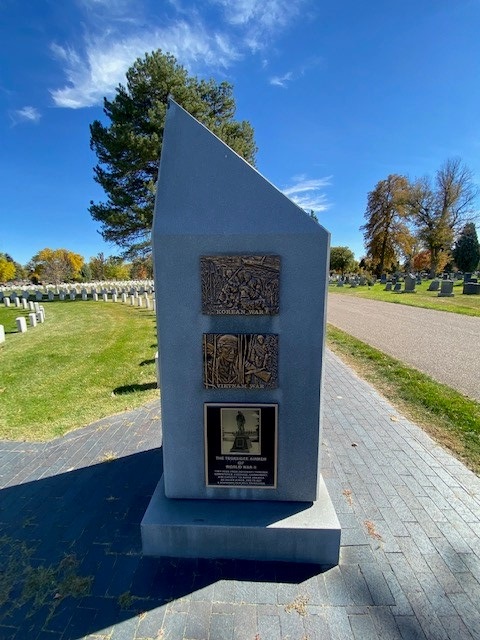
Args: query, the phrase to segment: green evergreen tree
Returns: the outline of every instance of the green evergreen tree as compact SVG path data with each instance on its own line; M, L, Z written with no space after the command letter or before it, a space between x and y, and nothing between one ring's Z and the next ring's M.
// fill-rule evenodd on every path
M130 258L150 253L150 238L160 151L169 95L240 155L253 165L256 151L253 128L248 121L235 121L235 103L232 86L227 82L216 83L213 79L207 81L189 76L185 68L177 63L175 58L158 50L136 61L126 73L126 86L119 85L113 100L104 99L104 112L109 124L95 120L90 127L91 136L90 145L99 160L94 170L95 179L103 188L107 197L106 202L91 203L89 210L93 218L101 224L101 232L105 240L118 244Z
M455 263L460 270L464 272L470 272L474 271L479 267L480 259L480 246L477 235L476 229L474 223L467 223L461 233L452 252Z

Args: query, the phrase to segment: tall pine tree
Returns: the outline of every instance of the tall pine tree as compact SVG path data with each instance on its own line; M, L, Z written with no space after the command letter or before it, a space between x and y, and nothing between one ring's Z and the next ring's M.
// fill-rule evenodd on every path
M174 57L157 50L136 61L126 74L126 86L118 85L114 100L104 99L104 114L110 123L106 125L97 120L92 123L90 145L99 160L94 170L96 180L108 196L105 202L91 203L89 210L93 218L101 224L101 232L105 240L117 243L130 258L150 253L150 237L160 152L169 94L184 108L217 135L248 162L254 163L256 148L253 129L249 122L235 120L235 103L232 86L226 82L205 81L189 75L184 67L178 64Z

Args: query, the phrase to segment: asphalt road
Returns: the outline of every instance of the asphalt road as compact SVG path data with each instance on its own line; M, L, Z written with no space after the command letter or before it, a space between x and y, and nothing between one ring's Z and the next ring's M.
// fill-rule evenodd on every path
M451 313L359 298L338 294L333 294L328 296L328 322L351 335L421 371L480 402L480 317L472 317Z

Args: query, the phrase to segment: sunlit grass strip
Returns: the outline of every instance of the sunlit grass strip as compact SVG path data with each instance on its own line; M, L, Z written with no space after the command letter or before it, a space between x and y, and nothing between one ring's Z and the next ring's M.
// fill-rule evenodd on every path
M107 416L135 408L159 396L156 386L155 355L156 347L155 315L150 310L113 302L73 301L52 302L44 301L46 322L21 334L8 331L5 343L0 344L0 439L47 440ZM15 316L29 313L19 309L0 309L0 323L11 329Z
M438 383L428 376L373 348L329 324L327 330L327 342L329 347L343 359L363 378L369 382L407 417L421 426L437 441L446 447L464 461L476 473L480 473L480 404L466 397L445 385Z
M476 295L462 295L463 283L457 283L454 287L454 297L439 297L437 292L427 291L430 282L422 282L422 285L417 285L415 293L396 293L392 291L385 291L385 285L378 283L371 287L364 286L352 288L347 284L343 287L338 287L335 285L329 285L329 293L352 296L387 302L431 309L439 310L472 316L480 316L480 296Z

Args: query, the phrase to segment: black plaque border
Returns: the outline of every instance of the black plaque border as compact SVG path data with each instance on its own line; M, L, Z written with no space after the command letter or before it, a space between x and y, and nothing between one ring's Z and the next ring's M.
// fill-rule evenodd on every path
M205 461L205 478L206 486L221 489L236 489L265 490L277 488L277 450L278 428L278 404L274 403L204 403L204 439ZM260 455L250 455L243 453L231 453L227 455L231 460L217 460L217 456L223 458L227 457L221 453L221 408L230 408L261 409L262 438ZM268 472L269 484L221 484L212 482L215 472L226 468L226 464L241 460L245 464L251 464L259 470ZM260 458L266 458L265 462Z

